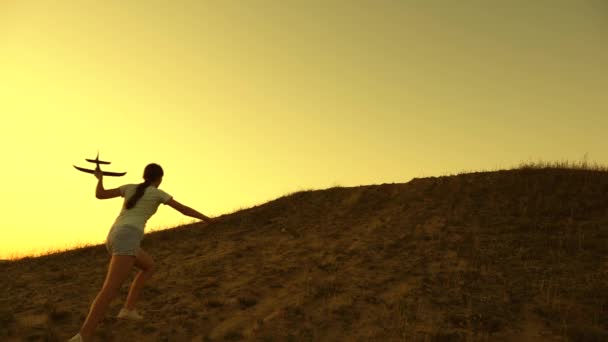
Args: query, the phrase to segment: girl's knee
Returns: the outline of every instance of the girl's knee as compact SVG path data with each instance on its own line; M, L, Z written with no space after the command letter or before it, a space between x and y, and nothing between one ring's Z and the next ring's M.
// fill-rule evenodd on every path
M152 274L156 271L156 268L154 264L152 262L151 264L147 264L144 268L143 266L139 267L139 269L144 275L148 276Z
M156 267L155 263L151 256L140 248L138 251L137 257L135 263L136 267L137 267L142 271L146 273L153 273Z

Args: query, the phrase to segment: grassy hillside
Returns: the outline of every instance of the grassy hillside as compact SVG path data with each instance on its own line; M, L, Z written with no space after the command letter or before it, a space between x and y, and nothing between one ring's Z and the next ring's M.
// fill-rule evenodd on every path
M417 179L404 184L388 184L299 192L222 217L223 221L204 228L197 224L147 234L142 244L156 259L158 270L143 293L140 309L148 319L141 324L113 319L125 300L129 283L125 284L97 332L98 341L220 341L225 340L290 341L608 341L608 172L598 169L524 167L520 169ZM77 331L105 276L109 256L102 245L0 264L0 340L65 340Z

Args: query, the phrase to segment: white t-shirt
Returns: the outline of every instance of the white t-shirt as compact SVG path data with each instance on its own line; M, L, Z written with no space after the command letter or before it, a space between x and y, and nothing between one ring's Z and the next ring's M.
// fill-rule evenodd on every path
M139 228L143 231L147 220L156 212L158 207L161 203L166 204L172 197L171 195L153 186L149 186L145 189L144 194L131 209L126 210L126 202L135 194L138 184L127 184L119 187L121 194L121 196L125 198L121 212L114 222L113 226L126 225L130 225Z

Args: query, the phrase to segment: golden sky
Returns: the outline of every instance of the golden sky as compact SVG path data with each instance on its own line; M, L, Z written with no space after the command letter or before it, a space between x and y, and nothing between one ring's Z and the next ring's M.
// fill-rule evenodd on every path
M99 148L102 158L114 162L105 170L129 172L124 178L105 178L106 189L141 181L144 165L155 161L166 171L162 188L177 200L211 216L255 205L297 190L409 181L412 177L435 176L463 171L510 167L527 160L580 160L586 152L592 161L608 162L608 93L608 6L604 0L421 1L313 1L309 0L223 1L50 1L10 0L0 2L0 124L2 203L0 257L65 247L77 243L101 243L120 209L121 199L99 200L94 198L95 177L74 170L71 165L90 166L82 159L94 157ZM146 229L174 226L191 220L163 205Z

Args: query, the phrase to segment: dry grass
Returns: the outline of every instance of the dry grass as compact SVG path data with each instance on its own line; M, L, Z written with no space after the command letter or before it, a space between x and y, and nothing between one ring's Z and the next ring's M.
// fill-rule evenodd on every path
M147 234L142 244L156 259L158 270L144 291L140 309L148 317L145 323L122 322L113 318L127 295L127 282L96 335L98 341L223 341L595 341L608 341L608 229L608 172L605 167L590 163L534 162L511 169L416 179L407 183L297 191L267 203L224 215L222 221L206 227L195 223ZM97 245L1 263L0 300L0 340L64 340L77 330L103 281L108 260L104 245Z

